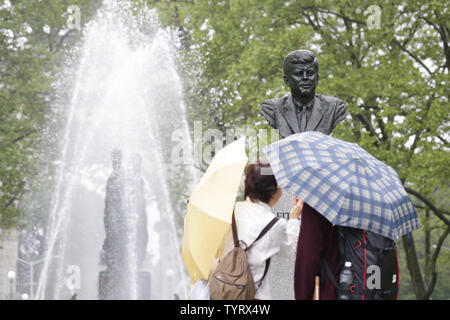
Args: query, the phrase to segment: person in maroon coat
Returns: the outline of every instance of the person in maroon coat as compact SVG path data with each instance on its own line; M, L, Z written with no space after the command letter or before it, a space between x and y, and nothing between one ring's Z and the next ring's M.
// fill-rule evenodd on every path
M340 271L339 236L336 228L323 216L305 202L302 212L302 220L300 230L300 234L297 246L297 252L295 264L294 281L295 300L311 300L313 296L316 275L321 277L320 296L320 300L332 300L336 299L336 292L335 288L325 272L320 273L321 267L321 255L325 258L337 281Z

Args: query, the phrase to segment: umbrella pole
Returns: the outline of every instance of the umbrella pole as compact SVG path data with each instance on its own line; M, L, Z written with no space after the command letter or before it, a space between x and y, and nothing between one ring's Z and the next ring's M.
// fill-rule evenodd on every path
M320 284L320 278L319 276L315 276L315 285L314 289L313 300L320 300L319 294Z

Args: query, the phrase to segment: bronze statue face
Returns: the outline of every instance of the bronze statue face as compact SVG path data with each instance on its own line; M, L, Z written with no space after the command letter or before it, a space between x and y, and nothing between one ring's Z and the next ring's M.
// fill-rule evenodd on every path
M290 87L292 96L297 100L307 101L313 98L315 93L319 78L319 76L313 62L308 63L287 64L286 68L286 72L284 76L284 80L286 85Z

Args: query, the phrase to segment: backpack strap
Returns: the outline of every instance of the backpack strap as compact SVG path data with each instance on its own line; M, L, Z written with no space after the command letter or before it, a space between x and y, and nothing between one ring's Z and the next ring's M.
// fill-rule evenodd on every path
M263 275L260 280L258 285L258 289L260 287L268 271L270 264L271 259L269 259L271 258L267 259L265 265L265 269Z
M244 250L248 251L246 250L251 247L254 243L264 236L273 226L279 219L279 217L274 217L269 223L260 233L253 243L248 247ZM267 259L265 265L265 269L262 277L259 282L258 287L258 289L261 285L268 271L270 264L270 259L271 258Z
M279 219L280 218L275 216L263 229L258 236L253 242L251 245L246 247L245 251L247 251L252 245L266 234L273 226ZM240 247L239 242L236 224L234 211L233 209L232 220L232 229L234 245L236 247ZM266 260L265 269L262 277L259 282L258 287L260 287L268 271L270 264L270 258Z
M246 250L249 248L256 242L266 234L279 219L278 217L274 217L263 229L258 236L254 241Z

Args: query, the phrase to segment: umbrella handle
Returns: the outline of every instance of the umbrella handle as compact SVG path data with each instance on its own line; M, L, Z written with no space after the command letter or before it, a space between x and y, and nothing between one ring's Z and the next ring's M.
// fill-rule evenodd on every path
M320 300L320 294L319 296L320 288L320 278L319 276L315 276L315 285L314 289L313 300Z

